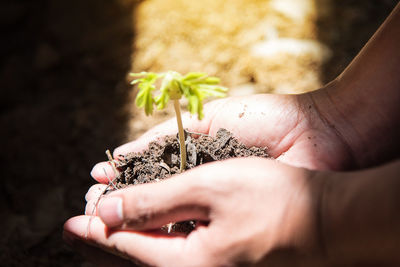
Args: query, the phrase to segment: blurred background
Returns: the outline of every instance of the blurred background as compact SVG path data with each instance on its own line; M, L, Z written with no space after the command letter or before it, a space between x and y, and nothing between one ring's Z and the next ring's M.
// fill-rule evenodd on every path
M174 70L184 73L191 71L203 71L221 78L222 84L230 88L229 95L246 95L260 93L299 93L317 89L334 78L345 68L398 2L393 0L263 0L146 0L142 1L126 0L35 0L3 0L0 4L0 24L2 35L0 46L0 136L2 141L0 157L2 176L0 180L0 266L92 266L62 242L62 225L67 218L83 213L84 195L93 182L88 174L95 163L106 159L104 151L135 138L153 125L171 116L170 111L156 112L155 119L146 119L142 111L135 109L132 101L136 92L128 83L128 72Z

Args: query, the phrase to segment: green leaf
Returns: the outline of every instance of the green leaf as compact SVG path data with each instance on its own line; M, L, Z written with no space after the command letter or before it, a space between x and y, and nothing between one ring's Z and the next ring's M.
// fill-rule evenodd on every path
M220 79L216 77L209 77L206 73L200 72L191 72L183 76L177 72L169 71L168 72L159 74L150 72L131 73L130 76L139 78L133 80L130 84L138 84L139 90L135 101L137 106L145 109L146 116L152 114L154 105L155 103L158 109L164 109L170 99L180 99L183 94L188 100L188 110L193 114L197 113L199 119L203 119L203 100L208 97L222 97L226 96L227 88L218 85L220 81ZM156 89L154 85L158 78L163 78L160 89L160 94L155 98L153 98L153 91Z
M145 76L149 74L149 72L142 72L138 73L129 73L129 77L130 76L134 77Z
M141 79L136 79L132 81L131 80L130 84L133 85L139 82L140 82Z
M138 83L139 91L137 95L135 100L135 104L140 108L144 107L146 115L151 115L153 112L154 99L152 93L155 89L154 84L156 80L161 76L155 73L146 72L142 72L140 73L130 73L130 76L135 76L133 77L141 76L145 76L143 77L135 80L130 83L134 84Z
M203 83L211 85L215 85L220 83L220 79L216 77L206 77L208 78L204 79Z
M186 75L181 81L181 85L182 91L184 95L189 101L188 107L189 111L193 114L197 113L199 119L203 119L203 100L208 97L222 97L226 96L227 88L220 86L216 85L221 81L215 77L209 77L204 73L194 72Z
M147 84L140 84L140 90L137 95L135 101L137 106L140 108L144 107L146 115L151 115L153 111L153 106L154 100L152 96L152 91L155 89L154 86Z
M153 111L153 106L154 100L152 95L151 92L152 91L154 90L154 86L146 95L145 107L145 111L146 115L152 115Z
M207 74L206 73L198 72L191 72L189 73L183 77L182 81L190 81L202 78L203 77L207 77Z
M198 89L204 97L212 97L210 96L217 97L225 97L228 89L224 87L220 86L213 85L209 85L203 84L205 85L200 85Z
M191 114L195 114L197 113L200 102L197 96L193 95L191 96L189 96L188 101L189 99L188 108Z
M157 107L158 110L161 110L165 108L169 100L169 94L167 90L163 90L159 96L157 96L155 100Z

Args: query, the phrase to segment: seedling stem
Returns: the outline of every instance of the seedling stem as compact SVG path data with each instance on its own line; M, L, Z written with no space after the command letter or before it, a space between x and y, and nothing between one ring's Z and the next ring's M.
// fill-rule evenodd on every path
M218 85L220 80L215 77L209 77L206 73L196 72L190 72L184 76L174 71L169 71L165 73L155 73L149 72L133 73L129 74L134 77L142 76L142 78L133 80L131 84L138 84L139 90L135 102L138 107L143 107L145 111L146 115L152 115L154 103L158 109L164 109L169 100L173 101L178 127L178 132L180 151L180 171L183 172L186 167L186 150L185 139L179 100L184 96L188 99L188 108L191 114L197 113L200 121L203 116L203 99L210 96L219 97L225 97L227 88ZM152 92L156 89L154 85L159 78L163 78L160 90L160 94L154 98Z
M182 122L180 107L179 101L178 99L174 99L173 101L174 103L174 107L176 115L177 123L178 127L178 131L180 150L180 160L181 158L180 165L180 171L182 172L185 170L186 166L186 148L185 141L184 130Z

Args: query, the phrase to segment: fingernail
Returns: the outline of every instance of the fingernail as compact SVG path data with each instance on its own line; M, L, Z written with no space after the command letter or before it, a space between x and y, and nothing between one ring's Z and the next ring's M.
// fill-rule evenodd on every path
M105 224L109 227L113 227L120 226L123 222L123 208L122 198L118 197L109 197L107 198L103 198L100 202L100 204L98 208L98 214L99 216Z

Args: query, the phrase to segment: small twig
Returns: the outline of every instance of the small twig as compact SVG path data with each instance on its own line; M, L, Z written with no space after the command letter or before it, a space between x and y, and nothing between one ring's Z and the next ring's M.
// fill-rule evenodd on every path
M109 182L108 186L110 186L110 183L114 189L117 190L118 190L118 189L114 183L113 180L110 179L104 167L103 170L103 171Z
M87 240L90 230L90 226L91 222L95 215L95 212L101 198L107 191L110 187L110 184L116 190L118 189L115 184L114 181L118 178L119 174L119 173L116 167L115 162L109 150L105 150L107 151L105 152L110 163L113 169L115 177L113 180L110 179L106 172L104 168L103 169L104 172L109 182L108 184L103 191L96 201L92 211L92 214L89 220L86 233L85 232L85 237Z
M95 216L95 214L97 206L98 205L101 198L105 193L108 190L109 186L109 184L103 191L99 197L97 199L93 207L91 215L89 219L89 220L86 233L85 232L85 237L87 240L90 230L90 225L92 221Z
M115 177L117 177L119 173L116 167L115 161L114 160L110 152L111 151L107 149L105 152L112 167L115 175Z

